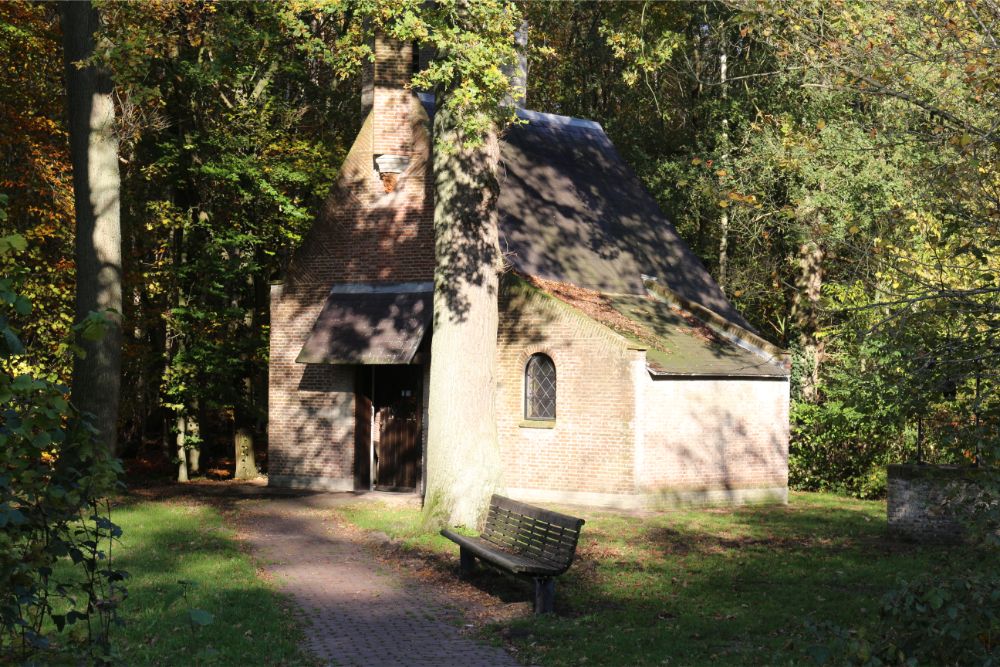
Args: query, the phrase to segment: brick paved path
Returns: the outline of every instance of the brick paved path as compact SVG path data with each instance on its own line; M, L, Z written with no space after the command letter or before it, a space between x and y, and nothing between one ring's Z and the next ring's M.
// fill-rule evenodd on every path
M338 527L330 507L345 499L335 493L298 498L278 498L240 503L240 531L267 573L273 575L281 590L291 595L304 613L307 648L327 664L349 666L422 666L515 667L519 664L503 650L460 635L460 618L457 612L434 600L435 595L417 582L407 581L377 565L366 549Z

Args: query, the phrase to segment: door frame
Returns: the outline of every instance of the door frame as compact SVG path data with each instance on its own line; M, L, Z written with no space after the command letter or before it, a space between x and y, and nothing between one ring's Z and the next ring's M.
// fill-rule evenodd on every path
M393 369L408 369L416 377L416 406L418 421L415 435L418 452L413 462L414 468L414 487L380 489L392 492L423 494L426 457L425 437L426 431L426 370L422 363L391 365L360 365L356 367L355 380L355 441L353 472L355 491L376 491L376 441L375 418L379 380L378 375Z

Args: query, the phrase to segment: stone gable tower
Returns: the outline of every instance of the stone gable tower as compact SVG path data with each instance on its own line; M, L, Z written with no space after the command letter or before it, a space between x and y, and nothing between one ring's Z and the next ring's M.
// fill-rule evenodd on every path
M365 120L322 211L292 258L285 282L272 288L269 400L269 472L271 484L337 490L369 489L379 468L387 480L389 461L379 459L372 436L373 413L392 398L372 388L384 370L401 365L411 365L402 378L389 378L380 383L424 384L427 364L421 364L416 350L429 323L434 261L432 184L430 170L430 123L426 110L408 84L420 56L411 44L378 36L375 41L376 62L369 66L361 102ZM421 459L410 450L399 465L401 484L419 483ZM415 449L422 450L423 422L418 413ZM398 389L420 399L417 412L422 410L420 386ZM320 347L332 337L347 345L336 350ZM338 321L336 335L322 329L320 321Z

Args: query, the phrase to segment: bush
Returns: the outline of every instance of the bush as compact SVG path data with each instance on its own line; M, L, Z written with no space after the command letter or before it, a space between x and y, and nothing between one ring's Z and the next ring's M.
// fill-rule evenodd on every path
M974 420L962 406L968 397L960 392L957 401L942 394L937 384L910 367L912 361L907 354L883 340L872 339L847 353L842 352L827 362L821 395L814 403L795 399L790 413L791 431L789 458L789 483L794 488L813 491L829 491L866 499L883 498L886 492L886 465L915 459L920 439L923 460L939 463L968 463L970 451L977 449L978 431L970 427ZM978 430L987 430L987 422L983 421ZM918 423L922 424L922 435L918 437Z
M995 571L990 574L975 574L938 581L929 576L915 581L903 581L883 598L877 624L872 628L844 629L833 625L815 626L811 629L820 641L807 651L817 665L993 665L1000 661L1000 577Z
M872 626L847 629L832 625L814 626L812 631L819 641L808 651L815 662L822 665L1000 665L1000 569L997 564L998 529L1000 525L1000 470L988 464L975 475L975 483L956 485L946 502L955 505L950 511L967 518L967 542L962 546L973 558L966 574L941 579L928 575L910 580L899 580L895 588L883 597L876 623Z
M793 488L812 491L830 491L866 499L883 498L886 492L886 465L904 459L902 448L895 444L899 439L885 427L885 423L864 413L856 406L837 400L829 400L819 404L799 402L793 405L791 415L792 435L789 456L789 482Z
M49 635L75 623L86 626L87 653L96 661L111 660L109 635L117 607L126 594L121 583L126 575L112 568L109 546L121 533L110 519L110 509L105 498L114 490L121 472L120 464L96 440L94 427L67 401L68 387L13 371L25 350L8 318L28 315L32 305L16 292L16 277L0 278L0 530L0 663L6 658L25 660L37 652L55 648ZM18 236L0 238L0 256L24 249L24 240ZM76 328L87 335L99 335L93 319ZM56 567L61 560L71 563L73 567Z

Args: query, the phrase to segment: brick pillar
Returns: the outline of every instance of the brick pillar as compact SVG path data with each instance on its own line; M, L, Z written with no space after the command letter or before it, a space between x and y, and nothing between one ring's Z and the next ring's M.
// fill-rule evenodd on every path
M390 39L378 34L375 41L375 63L373 104L374 120L373 152L376 156L384 154L403 156L411 156L413 140L410 118L412 91L407 87L414 70L415 50L411 43Z

